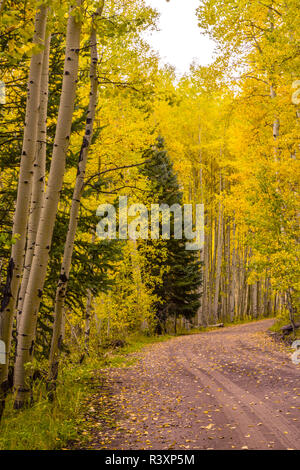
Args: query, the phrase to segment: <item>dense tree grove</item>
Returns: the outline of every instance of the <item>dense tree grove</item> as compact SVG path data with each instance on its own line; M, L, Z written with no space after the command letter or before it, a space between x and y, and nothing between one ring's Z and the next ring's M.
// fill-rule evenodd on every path
M140 243L141 258L144 259L143 272L143 278L158 300L157 304L154 308L158 322L156 328L158 332L166 331L166 321L173 317L175 322L175 333L177 317L181 316L185 319L192 319L196 316L200 303L199 289L201 282L200 262L198 252L186 250L187 241L184 237L184 225L181 211L176 221L176 212L171 214L170 229L170 239L149 240L145 243ZM146 178L148 190L146 197L147 205L158 204L161 208L165 203L170 209L176 206L182 207L182 194L179 190L178 178L174 173L173 166L164 148L164 141L160 138L154 148L144 154L147 161L140 169L140 173ZM175 223L179 224L183 235L180 239L176 239ZM164 239L163 226L163 212L158 223L160 232Z
M0 338L6 349L6 362L0 365L0 419L8 395L14 392L14 407L19 409L32 402L32 389L35 375L40 373L47 386L45 391L53 401L61 362L71 361L76 350L81 361L94 352L100 354L112 343L124 343L130 333L139 332L149 335L268 316L286 315L294 325L299 314L299 161L300 109L299 6L296 0L262 2L258 0L201 0L197 12L199 30L214 39L217 45L216 60L206 68L193 63L188 74L178 80L172 67L160 67L158 57L145 41L143 33L157 27L157 13L140 0L7 0L0 2L0 79L5 88L5 98L0 106L0 283L1 287ZM171 219L171 239L99 239L96 229L99 219L97 209L100 204L114 204L118 215L118 197L127 196L129 204L144 204L149 210L153 204L190 204L194 216L197 205L204 205L204 246L197 250L186 250L186 239L174 237L174 215Z

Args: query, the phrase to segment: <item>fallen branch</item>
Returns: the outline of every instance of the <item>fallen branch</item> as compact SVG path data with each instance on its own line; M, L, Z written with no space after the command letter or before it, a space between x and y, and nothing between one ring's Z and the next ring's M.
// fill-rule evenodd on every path
M286 334L292 331L293 331L293 325L289 324L290 325L286 325L280 328L281 331ZM295 323L295 329L300 328L300 323Z

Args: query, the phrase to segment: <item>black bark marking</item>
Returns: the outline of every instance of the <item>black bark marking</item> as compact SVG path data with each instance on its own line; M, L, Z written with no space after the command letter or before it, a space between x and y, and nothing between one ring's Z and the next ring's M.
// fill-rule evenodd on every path
M32 356L34 347L34 341L32 341L29 351L30 356Z
M3 296L1 304L1 311L2 313L7 306L8 306L11 296L11 284L13 275L13 271L15 266L13 259L14 258L11 258L8 265L6 283L3 290Z
M60 335L58 341L58 349L61 351L63 348L63 339L62 335Z
M60 278L61 282L65 283L69 280L68 279L65 273L64 273L60 275Z

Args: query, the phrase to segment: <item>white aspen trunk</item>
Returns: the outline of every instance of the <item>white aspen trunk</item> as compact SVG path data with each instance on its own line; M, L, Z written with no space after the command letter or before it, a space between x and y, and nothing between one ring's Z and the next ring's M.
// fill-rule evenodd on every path
M258 316L261 316L263 311L262 309L263 305L263 284L262 280L259 280L257 284L258 295L258 299L257 304L258 302L257 308L258 312Z
M204 310L204 273L205 253L205 242L204 240L204 245L202 249L200 251L201 273L201 282L202 280L199 290L199 294L200 306L197 313L197 324L201 326L205 324L204 315L205 317Z
M213 302L213 276L214 272L213 267L213 261L212 257L213 253L213 221L212 212L211 210L210 217L210 223L209 240L208 261L208 278L209 276L208 283L208 321L210 322L212 318Z
M209 248L208 244L209 242L209 238L207 228L207 216L206 218L205 230L204 237L204 267L203 288L203 300L202 298L203 307L202 311L203 313L202 318L205 325L207 325L209 316L208 310L209 300L208 296L209 274Z
M200 251L201 273L201 279L202 281L199 290L199 294L200 306L197 313L197 323L199 327L205 324L204 295L204 278L205 250L206 250L205 237L204 238L204 246ZM203 160L201 144L201 126L199 126L198 139L199 144L200 148L199 153L199 157L200 173L199 177L200 189L200 200L201 204L204 204L204 198L203 175L203 171L202 166ZM205 225L204 228L205 231Z
M107 336L109 339L110 335L110 313L108 310L107 325Z
M27 400L30 392L28 380L30 376L29 372L24 365L32 361L35 340L37 317L47 271L49 254L65 168L65 161L70 139L71 126L76 92L80 44L81 22L77 21L70 10L67 27L65 62L61 96L51 165L47 188L36 239L35 249L22 311L18 337L14 378L14 385L16 392L15 408L22 407ZM77 0L77 7L81 6L82 0Z
M257 282L256 282L251 286L252 292L252 308L253 318L257 318L258 316L258 293Z
M212 265L212 270L213 280L216 272L217 257L218 247L218 237L219 223L220 209L220 205L219 203L218 214L218 215L214 217L214 230L213 235L214 233L213 240L214 248L213 252Z
M0 392L6 388L9 358L11 344L12 328L18 294L23 266L24 252L26 241L26 233L31 193L33 169L33 164L35 156L37 136L37 130L39 111L40 89L41 80L43 51L32 56L30 63L29 75L27 89L27 97L24 128L22 151L18 184L17 199L12 233L14 237L18 234L18 239L12 247L11 258L9 262L6 284L0 312L0 339L6 344L6 364L0 366ZM45 38L47 18L47 7L42 4L36 12L35 23L35 30L33 39L33 43L39 45L43 45ZM0 402L0 418L2 408Z
M263 312L264 316L267 316L269 313L268 305L269 301L269 291L268 278L266 277L264 281L264 285L263 302Z
M225 265L224 276L223 291L224 293L222 313L223 314L223 318L225 321L228 317L228 277L229 279L228 272L229 267L228 242L228 232L229 230L228 225L228 221L226 218L224 221L224 259Z
M61 327L64 309L65 300L68 282L71 265L79 213L81 196L83 191L88 152L92 138L94 121L96 112L98 84L97 72L98 56L96 31L93 24L90 39L91 60L90 69L90 76L91 84L89 105L86 122L85 134L83 140L79 157L77 173L75 185L73 193L68 230L65 245L64 253L59 280L56 292L54 311L54 321L49 363L49 380L55 382L58 370L59 345L61 341Z
M246 317L248 314L249 301L250 289L250 285L248 284L246 284L245 291L245 296L243 312L243 318L247 318Z
M269 309L269 313L270 315L274 315L274 310L275 298L275 294L272 288L272 285L270 279L269 280L269 303L268 305Z
M237 278L237 269L236 262L237 264L236 243L236 228L235 221L233 221L232 232L232 254L231 263L232 267L231 288L231 295L230 297L231 301L230 310L230 314L233 320L235 317L237 312L236 311L237 306L236 301Z
M238 314L240 319L242 319L243 315L243 308L245 300L245 271L243 261L243 250L241 242L239 243L238 254L238 296L237 300L238 304Z
M215 264L216 268L215 273L215 285L214 300L213 313L216 324L218 320L219 308L220 282L221 278L222 257L223 251L223 209L220 201L219 205L218 228L216 239L216 260ZM222 190L222 177L220 174L220 194Z
M69 325L71 336L71 340L73 337L79 349L81 349L81 345L76 333L74 326L71 323L68 317L67 313L65 313L64 318L68 325Z
M246 298L245 315L251 316L252 312L251 311L252 306L251 293L252 292L250 283L249 285L248 283L249 271L248 265L250 261L252 254L252 250L250 249L246 249L245 256L245 264L247 269L246 274L246 279L247 287Z
M102 319L98 317L97 313L95 311L94 314L94 318L96 326L97 336L98 341L98 345L101 346L102 342L101 335Z
M22 312L23 303L28 281L34 250L37 231L41 213L42 206L44 201L44 194L46 163L47 118L48 96L49 68L50 41L52 37L49 35L45 41L45 46L43 58L42 74L40 92L40 107L38 124L37 143L36 155L34 163L34 169L30 210L28 223L27 236L27 244L24 267L20 291L18 301L18 313L17 322Z
M90 331L91 321L92 304L93 296L92 298L92 293L90 289L88 289L87 294L87 300L85 316L85 320L84 341L84 351L87 356L89 353Z
M226 292L227 314L227 318L231 319L232 321L231 314L230 306L231 304L231 227L230 220L229 218L227 223L226 244L226 278L227 276L226 283Z

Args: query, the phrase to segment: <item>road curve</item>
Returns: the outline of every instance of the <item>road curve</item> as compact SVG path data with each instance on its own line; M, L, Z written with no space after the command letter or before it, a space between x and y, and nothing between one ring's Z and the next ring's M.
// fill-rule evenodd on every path
M265 333L273 320L264 320L257 322L194 335L178 337L163 343L156 344L138 354L139 360L131 367L106 370L107 381L106 396L95 394L89 418L95 422L92 439L87 448L128 450L151 449L159 450L228 449L300 449L300 398L299 377L300 367L293 364L287 351L283 346L274 343ZM97 422L97 403L109 399L108 421ZM112 418L116 426L107 425Z

